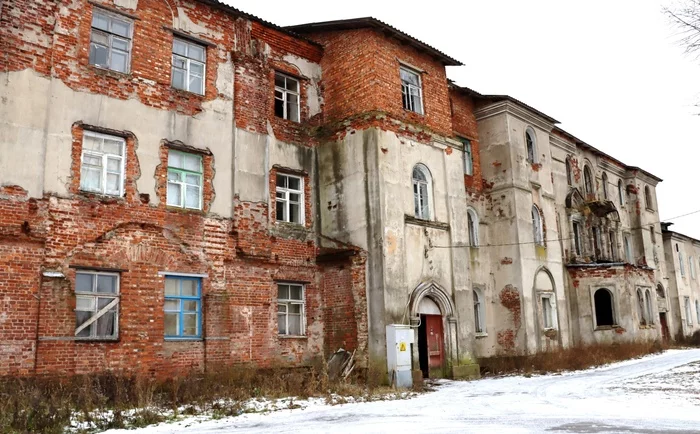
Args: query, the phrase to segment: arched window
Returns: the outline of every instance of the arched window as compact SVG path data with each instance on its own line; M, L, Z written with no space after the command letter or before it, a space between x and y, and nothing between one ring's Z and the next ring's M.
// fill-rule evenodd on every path
M545 246L543 227L543 224L541 214L539 208L535 205L533 205L531 210L532 216L533 234L533 238L535 245Z
M414 197L414 203L415 217L420 219L429 220L430 218L430 200L429 195L431 178L428 169L423 164L418 164L413 168L412 177Z
M634 263L633 259L632 248L630 239L629 235L624 235L624 245L626 261L631 264Z
M567 157L565 162L566 170L566 177L568 187L573 185L573 177L571 164L570 159L570 157Z
M479 222L478 216L472 208L468 208L467 213L467 223L468 229L469 245L476 248L479 244L478 228Z
M625 203L624 198L624 191L623 182L624 181L620 180L618 182L618 197L619 203L622 207Z
M606 173L603 173L602 176L602 181L603 195L604 199L608 200L608 177Z
M475 333L486 333L485 323L484 306L481 293L479 289L474 288L473 292L474 304Z
M650 186L645 186L645 191L644 189L645 195L645 204L647 209L653 210L653 205L651 191L649 187Z
M643 297L642 290L638 288L637 291L637 305L638 311L639 321L641 325L646 325L647 323L647 316L645 312L645 305Z
M584 166L584 184L585 192L587 195L592 194L594 194L594 187L592 173L588 165Z
M534 288L540 303L541 325L544 330L553 329L559 328L558 327L556 304L556 294L555 294L553 281L550 273L545 268L541 268L537 273L535 277L535 286Z
M594 300L596 323L596 327L605 326L610 326L614 325L613 302L613 298L612 294L608 289L600 288L594 293Z
M617 245L616 236L614 231L609 231L609 240L610 258L613 262L618 260L617 249Z
M532 128L528 127L525 134L527 151L527 160L531 163L537 163L537 153L535 133Z
M650 325L655 323L653 313L650 290L649 292L648 288L645 292L645 300L646 304L645 305L646 307L647 321Z
M657 291L657 297L662 298L662 299L665 298L665 292L663 287L660 282L658 285L657 283L656 293Z

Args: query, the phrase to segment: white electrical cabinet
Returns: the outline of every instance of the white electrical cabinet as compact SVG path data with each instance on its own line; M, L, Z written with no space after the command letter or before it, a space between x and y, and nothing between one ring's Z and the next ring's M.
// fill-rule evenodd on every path
M410 325L396 324L386 325L387 357L388 371L390 383L399 388L412 388L412 378L411 367L412 363L411 350L411 344L414 343L414 332Z

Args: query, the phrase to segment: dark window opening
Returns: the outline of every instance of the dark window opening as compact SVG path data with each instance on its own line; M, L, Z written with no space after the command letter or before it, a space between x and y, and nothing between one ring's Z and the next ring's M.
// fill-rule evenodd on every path
M609 290L602 288L596 291L594 295L594 299L596 319L596 324L598 327L603 326L611 326L614 324L613 315L612 295Z

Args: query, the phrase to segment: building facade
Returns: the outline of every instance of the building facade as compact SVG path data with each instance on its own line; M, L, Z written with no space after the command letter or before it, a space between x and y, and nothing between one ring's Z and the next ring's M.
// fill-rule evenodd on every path
M655 189L660 179L639 168L628 166L557 127L557 120L509 96L485 95L447 80L446 66L460 66L457 60L376 19L366 18L280 27L213 0L88 0L45 2L14 0L4 5L0 21L0 217L0 376L138 369L158 376L223 364L306 366L324 362L338 347L356 352L360 368L386 370L386 325L409 324L414 329L413 367L428 376L472 377L478 375L478 360L507 355L525 355L574 345L660 339L682 323L670 292L669 251L659 225Z

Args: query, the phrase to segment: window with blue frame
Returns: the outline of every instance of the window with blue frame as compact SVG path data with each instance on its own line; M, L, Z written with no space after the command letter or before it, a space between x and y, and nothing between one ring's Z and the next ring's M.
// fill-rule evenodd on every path
M201 338L201 279L192 277L168 276L165 279L165 300L164 309L165 317L164 322L165 338Z

